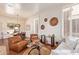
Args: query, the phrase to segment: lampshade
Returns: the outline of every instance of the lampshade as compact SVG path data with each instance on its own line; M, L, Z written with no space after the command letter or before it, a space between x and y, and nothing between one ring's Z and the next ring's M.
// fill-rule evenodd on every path
M18 27L14 27L14 29L18 29Z

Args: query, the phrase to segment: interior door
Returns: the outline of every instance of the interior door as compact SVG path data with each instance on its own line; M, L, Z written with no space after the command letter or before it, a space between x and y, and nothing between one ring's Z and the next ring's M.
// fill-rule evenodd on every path
M34 22L34 33L37 34L38 34L38 18L36 18Z

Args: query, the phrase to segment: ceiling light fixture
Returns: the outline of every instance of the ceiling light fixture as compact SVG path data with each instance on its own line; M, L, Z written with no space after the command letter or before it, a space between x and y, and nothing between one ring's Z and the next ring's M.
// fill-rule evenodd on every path
M6 4L6 13L11 14L17 15L18 12L19 14L20 9L20 5L18 4L12 3L8 3L10 4Z

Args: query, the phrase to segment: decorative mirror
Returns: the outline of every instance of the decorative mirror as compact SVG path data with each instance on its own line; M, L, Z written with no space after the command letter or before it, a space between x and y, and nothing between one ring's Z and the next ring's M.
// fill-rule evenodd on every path
M41 25L41 29L44 30L45 28L45 26L43 25Z
M44 18L44 22L47 22L47 18Z
M56 17L54 17L50 19L50 25L52 26L56 26L58 23L58 18Z

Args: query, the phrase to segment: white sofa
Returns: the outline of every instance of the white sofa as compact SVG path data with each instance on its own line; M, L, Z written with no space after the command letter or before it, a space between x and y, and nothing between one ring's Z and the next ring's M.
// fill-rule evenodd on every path
M78 54L79 54L79 38L77 37L69 37L67 38L63 41L61 43L56 49L51 51L51 54L56 55L64 55L75 54L73 55Z

